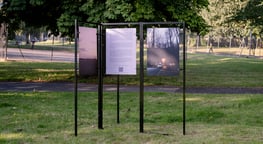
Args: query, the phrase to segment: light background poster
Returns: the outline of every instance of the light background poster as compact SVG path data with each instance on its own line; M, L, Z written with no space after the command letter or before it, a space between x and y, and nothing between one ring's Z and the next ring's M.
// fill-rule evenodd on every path
M95 28L79 27L79 55L80 59L97 59L97 29Z
M179 39L180 29L178 28L148 28L147 31L147 75L152 76L174 76L179 75L180 70L179 67Z
M111 29L106 29L106 74L115 75L136 75L136 28L115 28Z
M97 75L97 30L96 28L80 27L79 28L79 39L78 43L79 49L79 74L82 76L93 76Z

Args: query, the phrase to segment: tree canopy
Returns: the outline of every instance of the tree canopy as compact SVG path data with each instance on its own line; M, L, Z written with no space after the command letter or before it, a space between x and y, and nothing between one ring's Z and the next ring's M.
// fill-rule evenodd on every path
M208 31L208 26L205 21L200 15L200 11L205 8L207 8L209 4L207 0L147 0L102 0L98 1L92 0L83 5L80 10L84 12L88 17L87 21L98 22L124 22L147 21L184 21L189 29L195 32L200 33L204 33Z
M11 30L15 30L20 22L24 22L25 23L27 27L33 27L37 28L45 26L50 30L53 32L58 32L57 21L61 14L60 13L62 8L61 5L61 0L52 1L48 0L4 0L4 4L3 9L0 10L5 13L6 13L6 15L2 15L3 19L14 29Z
M202 17L204 18L207 23L207 24L211 26L210 33L210 35L237 37L241 37L248 36L252 30L254 32L253 33L258 35L258 34L262 33L263 29L262 25L263 23L263 18L262 20L263 14L263 1L261 0L209 0L209 4L208 9L203 9L201 13Z
M49 0L3 0L4 4L1 10L1 21L7 22L11 26L23 21L27 26L40 27L45 26L54 33L60 32L63 35L72 36L73 32L74 19L84 22L124 22L147 21L184 21L190 30L199 33L203 33L207 32L208 25L207 24L200 14L201 10L208 7L208 0L57 0L53 1Z
M232 17L230 21L240 22L245 23L247 23L247 26L249 26L251 30L252 28L254 31L255 32L255 30L259 30L255 33L261 33L263 32L263 1L261 0L250 0L248 1L247 1L246 5L237 11L235 15Z
M263 7L262 0L57 0L53 1L49 0L1 0L0 22L8 23L9 28L13 31L20 28L22 21L26 27L36 27L34 28L44 27L49 30L52 34L73 37L74 31L74 20L77 19L82 22L114 22L163 21L184 21L188 29L199 34L206 34L208 31L214 35L229 36L241 36L248 35L251 29L256 33L260 34L263 30L262 26L263 22L262 16L263 12Z

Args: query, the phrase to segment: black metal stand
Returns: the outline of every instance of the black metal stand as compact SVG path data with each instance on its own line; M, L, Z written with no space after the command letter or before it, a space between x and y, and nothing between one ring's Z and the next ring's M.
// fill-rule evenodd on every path
M143 133L144 131L144 46L143 29L143 23L140 23L140 103L139 101L140 105L140 132Z
M98 84L99 82L98 89L98 127L99 129L103 129L103 59L102 42L101 44L102 40L102 28L100 24L98 27L98 33L97 37L98 41L98 77L99 79Z
M183 23L183 135L187 134L186 133L186 94L185 96L186 90L186 53L185 38L185 23Z
M120 81L119 77L121 76L117 75L117 122L119 125L120 121L120 95L119 92L120 94L119 89L120 85Z
M77 61L78 63L77 59L78 57L77 53L78 55L78 47L77 49L78 45L77 46L78 38L78 23L76 19L75 22L75 69L74 74L75 72L74 88L74 100L75 114L74 112L75 116L74 118L75 122L75 136L79 135L78 134L78 120L77 122L78 118L77 120L78 116L78 72L77 67L78 69Z
M144 25L180 25L180 28L183 24L183 133L185 136L186 132L186 93L186 57L185 34L185 23L181 22L142 22L138 23L105 23L97 24L97 31L98 29L97 35L98 57L98 127L99 129L103 129L103 81L104 67L103 63L105 62L104 59L105 56L103 52L103 26L110 26L117 25L115 26L128 25L126 26L135 25L139 25L139 29L140 33L139 32L140 42L140 87L139 108L140 112L139 113L140 120L139 127L141 133L145 132L144 131ZM77 86L78 81L77 76L78 78L77 71L77 41L78 37L77 21L75 21L75 27L76 25L75 32L75 134L77 137L77 92L78 84ZM119 74L117 77L117 123L120 123L120 113L119 108L120 110L119 99L120 99L119 92Z

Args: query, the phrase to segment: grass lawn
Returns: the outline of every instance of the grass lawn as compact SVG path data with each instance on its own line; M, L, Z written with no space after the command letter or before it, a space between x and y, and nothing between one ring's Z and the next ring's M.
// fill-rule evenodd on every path
M74 64L72 63L67 63L37 62L1 62L0 65L0 81L18 81L27 82L31 81L36 82L43 82L62 81L72 81L74 78L74 68L73 70Z
M29 143L46 144L46 143L53 144L61 143L65 144L80 143L135 143L149 143L153 144L166 143L191 143L195 144L212 143L229 143L248 144L246 143L261 144L263 141L263 123L262 118L263 112L262 107L263 103L263 99L262 95L252 94L227 94L223 95L219 94L187 94L186 125L186 136L182 134L182 94L155 92L149 92L145 93L145 133L139 133L139 93L121 93L121 97L120 106L121 110L120 117L121 123L116 125L116 97L115 93L105 93L104 98L104 130L97 130L97 93L80 93L79 98L79 114L78 112L79 132L78 138L74 136L74 99L72 93L60 92L61 93L51 92L0 92L0 119L1 123L0 128L0 143L29 144Z
M262 76L263 72L263 59L248 58L240 57L222 56L218 56L203 54L194 54L189 56L187 63L187 70L186 77L188 86L202 87L263 87L263 82L262 84L263 78Z
M31 143L44 144L48 143L52 144L63 143L131 143L181 143L192 144L201 143L235 143L242 144L253 143L258 144L263 143L263 123L262 118L263 112L262 108L263 102L262 94L187 94L186 117L186 136L183 135L182 120L182 94L178 93L149 92L145 92L145 133L139 133L139 93L121 93L120 109L121 123L116 125L116 94L111 92L104 93L104 130L98 130L97 125L97 93L89 93L83 92L79 94L78 121L79 133L78 137L74 137L74 102L73 93L67 92L0 92L0 143L26 144ZM187 54L186 85L190 87L263 87L263 66L262 59L224 56L217 56L205 54ZM27 82L29 81L40 82L67 81L72 82L74 78L74 63L16 62L0 62L0 81L18 81ZM145 75L145 85L169 85L182 86L182 74L177 77L150 77ZM135 85L139 84L139 74L136 76L120 76L121 84ZM80 78L80 82L93 83L97 83L97 77L88 77L84 78ZM116 83L116 76L105 76L104 83Z
M262 78L263 70L263 63L262 59L252 58L235 57L227 56L218 56L206 54L187 54L186 71L186 82L187 86L192 87L263 87L263 76ZM74 64L70 63L51 63L39 62L35 63L31 62L0 62L0 81L40 81L44 82L61 81L73 81L74 77ZM179 76L175 77L154 77L145 75L144 81L145 85L173 85L178 87L182 85L182 72ZM132 85L139 85L139 69L136 76L121 76L120 78L121 84ZM97 83L97 76L91 77L81 78L79 82L93 83ZM116 76L106 76L103 81L108 84L116 83Z

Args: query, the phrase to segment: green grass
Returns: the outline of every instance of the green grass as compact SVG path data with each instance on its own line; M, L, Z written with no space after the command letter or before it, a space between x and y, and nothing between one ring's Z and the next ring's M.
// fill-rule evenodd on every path
M182 135L182 95L173 93L151 92L145 93L145 118L144 133L139 133L139 93L121 93L120 105L121 111L120 116L121 124L116 124L116 93L105 93L104 98L104 130L97 130L97 93L79 93L78 122L78 137L74 137L74 109L73 94L64 92L57 93L55 92L48 93L32 92L0 92L0 119L1 123L0 128L0 143L36 143L41 144L47 143L52 144L63 143L67 144L76 143L140 143L181 143L194 143L237 143L242 144L251 143L259 144L263 142L262 138L263 126L262 118L263 112L262 108L263 102L263 97L259 94L227 94L223 95L219 94L187 94L186 117L186 135Z
M42 82L61 81L72 81L74 78L74 72L73 67L75 66L71 63L60 63L30 62L1 62L0 65L0 81L20 81L27 82L31 81L38 82Z
M235 57L225 56L219 56L204 54L187 54L186 71L186 85L189 87L263 87L263 79L262 75L263 71L263 63L262 59L252 58ZM0 81L44 81L48 82L57 81L72 81L74 78L74 64L70 63L59 63L51 62L53 63L41 62L34 63L28 62L0 62ZM169 77L167 76L159 77L147 76L145 73L144 82L145 85L173 85L178 87L182 86L182 71L179 76L175 77ZM121 76L120 79L121 84L130 85L139 85L139 68L136 76ZM92 77L80 78L80 82L91 83L97 83L97 76ZM116 76L105 76L104 83L109 84L116 84Z
M187 63L187 82L189 86L202 87L263 87L263 82L262 84L263 79L262 75L263 71L263 59L245 58L241 57L219 56L198 54L194 54L189 56Z

